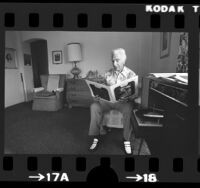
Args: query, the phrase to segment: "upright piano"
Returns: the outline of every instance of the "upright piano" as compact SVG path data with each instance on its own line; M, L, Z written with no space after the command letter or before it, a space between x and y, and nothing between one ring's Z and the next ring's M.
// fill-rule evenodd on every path
M157 154L165 154L174 156L178 155L189 154L189 150L192 148L189 148L189 140L187 139L189 127L187 126L193 126L188 124L188 93L187 74L174 73L168 74L170 73L162 73L160 74L150 74L143 79L142 94L142 107L145 108L160 109L164 111L164 119L162 128L153 135L155 136L149 135L148 141L150 145L152 141L152 143L155 147L154 148Z

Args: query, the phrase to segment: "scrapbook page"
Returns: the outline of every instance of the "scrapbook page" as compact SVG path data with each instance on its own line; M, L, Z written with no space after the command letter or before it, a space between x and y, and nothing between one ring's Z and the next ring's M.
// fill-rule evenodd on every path
M110 86L106 85L103 83L99 83L96 81L94 81L86 79L86 82L90 90L92 96L95 97L99 96L98 97L103 100L114 103L124 99L129 99L129 98L133 99L133 98L137 97L138 91L138 76L135 76L135 77L127 79L124 81Z

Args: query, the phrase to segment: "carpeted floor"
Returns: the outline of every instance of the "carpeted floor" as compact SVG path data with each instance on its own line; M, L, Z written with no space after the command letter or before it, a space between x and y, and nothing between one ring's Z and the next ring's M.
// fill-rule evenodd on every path
M22 103L6 108L5 113L5 153L20 154L91 154L88 149L88 131L89 127L90 115L89 108L74 107L70 109L66 108L56 112L51 112L31 111L32 103ZM105 137L103 141L96 152L92 153L92 154L115 155L124 155L123 147L122 142L122 129L112 129ZM138 150L141 139L134 139L130 140L134 149L133 155L138 155ZM140 155L149 155L150 153L146 142L144 141L143 146L142 144Z

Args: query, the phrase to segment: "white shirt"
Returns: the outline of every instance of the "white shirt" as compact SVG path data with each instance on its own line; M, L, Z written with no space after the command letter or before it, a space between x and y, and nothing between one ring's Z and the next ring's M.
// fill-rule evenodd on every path
M105 78L108 85L118 84L119 83L123 81L132 77L136 76L136 75L132 70L125 66L124 66L123 70L121 72L117 71L113 68L111 69L106 73L105 74Z

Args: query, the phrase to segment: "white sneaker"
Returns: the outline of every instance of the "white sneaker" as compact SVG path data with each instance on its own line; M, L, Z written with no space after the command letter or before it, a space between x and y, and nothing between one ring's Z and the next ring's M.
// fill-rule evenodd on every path
M95 138L94 137L92 145L90 146L89 150L95 150L97 148L98 144L98 140L99 139Z
M132 153L130 141L124 141L124 145L125 153L129 155L133 154Z

